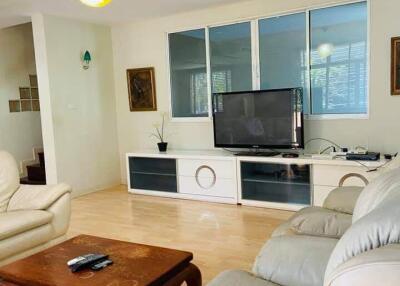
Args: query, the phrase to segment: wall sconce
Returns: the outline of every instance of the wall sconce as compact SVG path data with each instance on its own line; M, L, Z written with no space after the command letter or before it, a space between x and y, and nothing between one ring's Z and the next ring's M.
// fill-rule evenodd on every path
M92 59L91 60L91 55L89 51L86 50L84 54L82 59L83 63L83 69L87 70L88 68L89 70L90 63Z

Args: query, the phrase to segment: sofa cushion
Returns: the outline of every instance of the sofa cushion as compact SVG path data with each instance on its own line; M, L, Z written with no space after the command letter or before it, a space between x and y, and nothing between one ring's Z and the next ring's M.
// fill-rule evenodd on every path
M290 235L295 234L293 230L291 229L291 225L290 220L287 221L279 225L273 232L271 236L272 237L276 237L284 235Z
M361 193L364 187L353 187L341 187L337 188L330 192L328 196L325 200L323 206L325 208L339 212L350 214L353 214L354 208L356 204L357 200Z
M397 188L400 187L400 168L397 168L381 175L374 180L368 185L364 189L358 199L354 210L353 217L353 223L360 219L378 206L391 192L396 191Z
M354 223L347 231L340 240L334 250L329 261L326 273L327 278L339 266L352 258L365 252L390 244L400 243L400 187L399 185L397 188L397 194L393 193L388 197L375 209Z
M6 211L9 202L14 193L19 187L19 173L17 165L13 157L8 153L4 151L0 151L0 214Z
M50 212L44 211L33 210L31 211L17 211L2 213L0 215L0 240L2 240L30 230L43 225L47 224L52 221L53 216Z
M206 286L279 286L279 285L269 281L259 278L248 272L239 270L229 270L221 273Z
M319 286L323 285L324 274L330 255L338 240L329 238L295 235L285 235L272 238L264 246L257 257L253 269L255 275L275 283L289 286L293 285L298 286Z
M340 238L351 225L352 221L352 216L348 214L343 213L339 213L328 209L324 209L317 212L310 213L306 213L295 217L290 223L290 227L293 232L297 234L303 235L318 236L336 238Z

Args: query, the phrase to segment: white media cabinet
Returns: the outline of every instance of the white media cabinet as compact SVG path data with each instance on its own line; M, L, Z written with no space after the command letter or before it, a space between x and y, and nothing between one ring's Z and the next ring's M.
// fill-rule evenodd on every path
M237 157L230 153L223 151L176 151L172 150L165 153L151 150L145 150L126 154L128 188L130 193L174 198L200 200L290 210L297 210L309 205L321 206L330 191L337 187L341 178L345 175L351 173L359 174L370 180L375 176L375 172L366 172L369 170L357 162L340 159L313 159L304 155L298 158L266 157ZM346 185L363 186L363 181L355 177L346 181ZM377 168L386 162L382 160L375 162L362 162L369 168Z

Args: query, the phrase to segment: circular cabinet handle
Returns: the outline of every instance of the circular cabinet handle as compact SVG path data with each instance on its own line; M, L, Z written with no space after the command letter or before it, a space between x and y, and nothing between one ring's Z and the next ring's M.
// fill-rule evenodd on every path
M216 183L216 174L214 170L210 167L206 165L201 165L196 171L195 178L198 185L203 189L207 190L212 188ZM201 170L206 169L210 171L211 171L212 175L213 175L213 179L210 185L208 186L203 186L199 180L199 174Z
M368 185L369 183L368 179L363 176L363 175L356 173L350 173L345 175L340 179L339 183L339 187L341 187L343 186L345 181L350 178L352 177L356 177L360 179L364 182L365 185Z

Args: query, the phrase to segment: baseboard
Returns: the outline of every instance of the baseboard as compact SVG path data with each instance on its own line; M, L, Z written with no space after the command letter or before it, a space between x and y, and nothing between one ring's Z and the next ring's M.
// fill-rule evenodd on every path
M105 185L91 189L76 191L73 190L72 193L72 198L75 198L87 195L93 193L116 187L121 185L121 183L120 182L116 182L114 183Z

